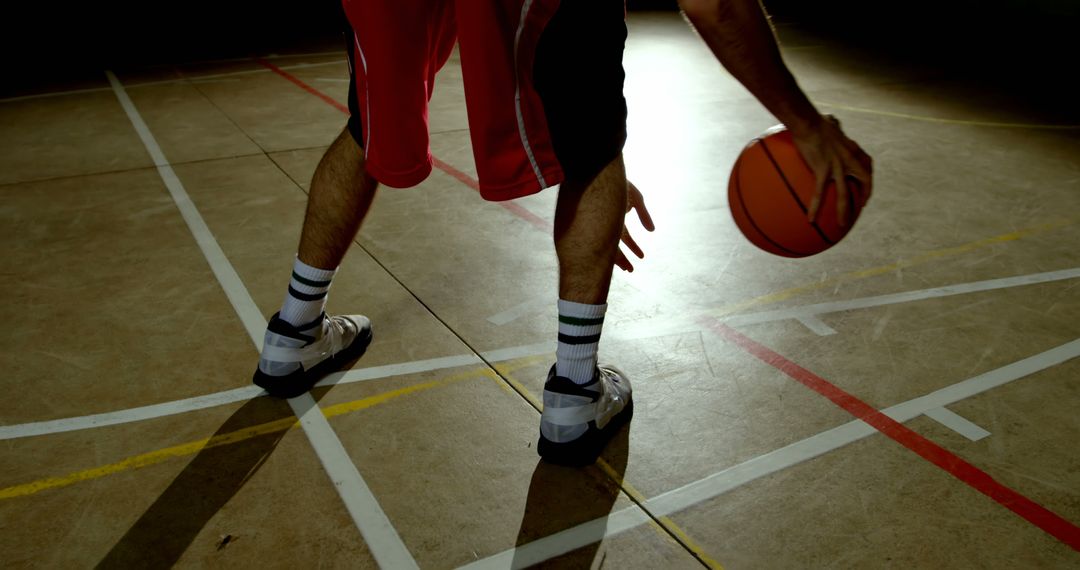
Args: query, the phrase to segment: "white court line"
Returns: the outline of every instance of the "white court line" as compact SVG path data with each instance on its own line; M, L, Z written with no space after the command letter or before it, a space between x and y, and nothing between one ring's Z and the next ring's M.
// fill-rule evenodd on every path
M195 80L188 80L189 83L194 84L231 83L237 83L241 82L241 79L237 77L224 77L222 78L199 79Z
M570 552L576 549L599 541L608 536L613 536L647 523L651 520L643 510L634 506L556 533L513 549L508 549L489 557L458 567L462 570L489 570L520 569L539 564L556 556Z
M1080 267L1063 270L953 285L942 287L842 301L830 302L792 308L733 316L721 319L724 323L734 326L803 318L849 310L874 307L963 294L1071 279L1080 277Z
M141 82L135 82L126 86L127 90L144 87L189 82L200 82L251 74L268 73L272 70L265 68L197 76L186 76L182 78ZM109 92L113 91L112 87L99 87L50 92L18 96L0 99L0 104L38 99L98 92ZM290 70L333 65L345 65L345 60L338 61L301 64L296 64L285 66L278 66L284 70ZM250 57L239 61L251 61Z
M927 410L925 415L972 441L978 441L992 434L991 433L974 423L944 407Z
M264 67L260 68L240 71L200 75L186 75L181 78L129 84L128 89L166 84L190 82L207 82L220 79L249 75L266 73L270 73L273 71ZM339 61L300 64L285 66L278 67L283 70L293 70L327 66L332 65L345 65L345 60Z
M378 564L385 568L419 568L413 558L381 508L310 393L306 393L298 397L288 400L313 448ZM219 282L258 349L266 323L256 305L218 244L166 159L155 139L117 78L110 70L106 74L121 104L154 161L161 177Z
M11 97L0 99L0 103L8 103L29 100L54 97L87 93L112 91L111 87L102 87L98 88L87 88L61 91L57 91L35 94Z
M556 339L551 339L553 340L534 344L482 352L483 357L487 360L493 362L497 362L547 354L553 354L556 349Z
M163 181L211 268L241 320L257 349L261 344L266 322L251 298L239 277L216 241L143 120L120 82L110 70L106 75L121 105L124 109L152 159Z
M876 429L860 420L854 420L847 423L721 471L710 476L646 500L641 507L656 517L668 516L709 500L762 477L791 467L877 433ZM898 422L905 422L926 413L1065 362L1080 355L1080 338L1055 348L880 411ZM534 564L591 544L602 538L613 536L648 521L631 524L639 507L635 505L521 546L501 552L462 567L471 569L488 568L509 568L515 559L515 551L524 551L525 555L517 555L518 561L527 558L529 564ZM606 522L608 526L603 536L598 535L596 528ZM513 567L519 567L516 560Z
M260 57L267 60L280 59L342 55L343 50L316 52L296 54L271 54ZM228 58L190 61L182 62L176 65L198 65L239 62L244 61L251 61L252 57L241 57L237 58Z
M1074 278L1080 276L1080 268L947 286L888 295L847 300L730 317L720 320L732 325L751 324L795 318L819 334L835 330L817 319L817 315L846 310L907 302L939 297ZM119 424L222 405L256 396L258 392L250 393L242 389L166 403L101 414L0 427L0 440ZM630 332L611 331L610 336L625 341L674 334L699 332L700 326L658 328L651 324L641 335ZM362 369L347 372L342 375L329 377L319 384L323 386L338 383L348 383L368 379L367 374L393 376L391 372ZM520 352L522 356L540 355L551 351L550 343L507 349L507 355ZM389 366L414 367L416 372L433 370L426 361ZM508 360L516 356L504 356L503 351L493 351L483 355L489 361ZM516 310L522 310L521 305L488 318L502 320ZM472 355L462 355L454 358L468 359ZM817 328L816 320L825 329Z
M189 80L194 81L232 77L243 75L266 73L272 72L272 70L261 66L259 69L255 69L214 74L185 76L181 81ZM346 60L337 61L295 64L287 66L279 66L279 69L286 70L291 70L302 69L335 65L342 66L346 65ZM146 85L144 84L138 84L135 86Z
M733 325L760 323L790 318L813 323L817 315L845 310L906 302L979 291L1012 287L1079 277L1080 269L1065 270L955 285L888 295L812 305L774 311L734 316L720 320ZM100 414L0 427L0 440L119 424L212 407L246 399L259 395L260 391L250 392L247 387L234 390L172 402ZM318 384L321 386L437 369L441 367L448 368L466 364L448 364L443 366L433 361L418 361L388 366L401 367L402 373L389 370L362 369L331 376ZM491 362L552 352L551 342L482 353ZM614 330L609 335L620 340L637 340L672 334L699 332L700 326L659 329L654 325L645 330L646 334L623 333ZM466 360L474 357L470 354L445 358ZM833 330L821 321L820 326ZM505 311L488 319L495 318L509 311Z
M193 411L250 399L266 393L255 385L202 396L104 413L19 424L0 427L0 440L14 439L94 428L140 421Z
M1080 277L1080 267L1062 270L982 281L965 283L885 295L808 305L770 311L717 317L719 321L732 326L763 323L791 319L796 320L808 318L812 319L825 314L849 310L889 305L977 292L1071 279ZM695 333L702 330L695 317L675 317L659 323L657 318L645 324L605 333L610 337L626 341L670 335Z
M815 316L806 316L802 317L798 317L795 319L816 334L820 336L827 336L837 334L836 330L830 327L823 321L819 318Z
M487 320L497 326L502 326L538 310L548 304L552 304L552 300L550 296L538 296L488 317Z
M146 420L224 405L267 395L265 391L255 386L248 386L201 396L104 413L4 426L0 426L0 440L14 439L109 426ZM473 353L356 369L331 374L315 385L319 387L360 382L410 374L481 364L481 360ZM506 348L483 353L483 358L491 362L497 362L553 353L554 342Z

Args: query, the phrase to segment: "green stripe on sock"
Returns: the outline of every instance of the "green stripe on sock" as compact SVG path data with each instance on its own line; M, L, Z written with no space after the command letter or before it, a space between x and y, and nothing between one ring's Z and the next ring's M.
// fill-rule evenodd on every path
M579 326L594 326L603 324L604 319L603 317L595 318L581 318L559 315L559 322L565 324Z

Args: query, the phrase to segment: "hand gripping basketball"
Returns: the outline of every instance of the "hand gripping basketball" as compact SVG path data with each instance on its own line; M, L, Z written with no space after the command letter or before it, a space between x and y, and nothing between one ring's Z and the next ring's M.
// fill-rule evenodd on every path
M839 242L852 228L869 196L869 157L859 151L866 160L866 167L854 174L845 172L845 165L855 159L857 165L863 164L854 150L848 150L846 156L836 148L846 141L857 147L839 131L838 122L830 118L821 131L798 142L784 126L771 128L747 145L738 158L729 181L729 201L731 212L740 230L754 245L768 252L787 257L804 257L822 252ZM804 154L817 165L818 174L811 168Z

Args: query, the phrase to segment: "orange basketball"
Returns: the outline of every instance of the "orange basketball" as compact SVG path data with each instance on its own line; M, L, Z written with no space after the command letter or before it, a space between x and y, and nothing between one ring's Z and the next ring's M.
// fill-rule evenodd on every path
M807 213L815 188L815 176L797 150L789 131L779 124L749 143L740 154L731 174L728 193L730 210L739 229L755 246L777 255L796 258L817 254L835 245L851 230L861 211L862 190L857 181L849 178L845 181L848 189L848 225L842 228L837 221L835 187L831 182L827 188L815 222L809 222Z

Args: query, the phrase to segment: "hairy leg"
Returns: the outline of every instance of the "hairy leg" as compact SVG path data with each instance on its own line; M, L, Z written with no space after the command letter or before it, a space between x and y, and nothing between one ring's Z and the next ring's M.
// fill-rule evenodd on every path
M601 304L606 302L627 206L627 182L621 154L590 181L566 181L560 187L555 217L554 238L560 268L559 297L564 300L588 304Z
M299 260L313 267L331 269L338 267L354 238L369 209L376 192L378 183L366 173L363 151L345 129L330 146L317 167L312 180L298 254Z

